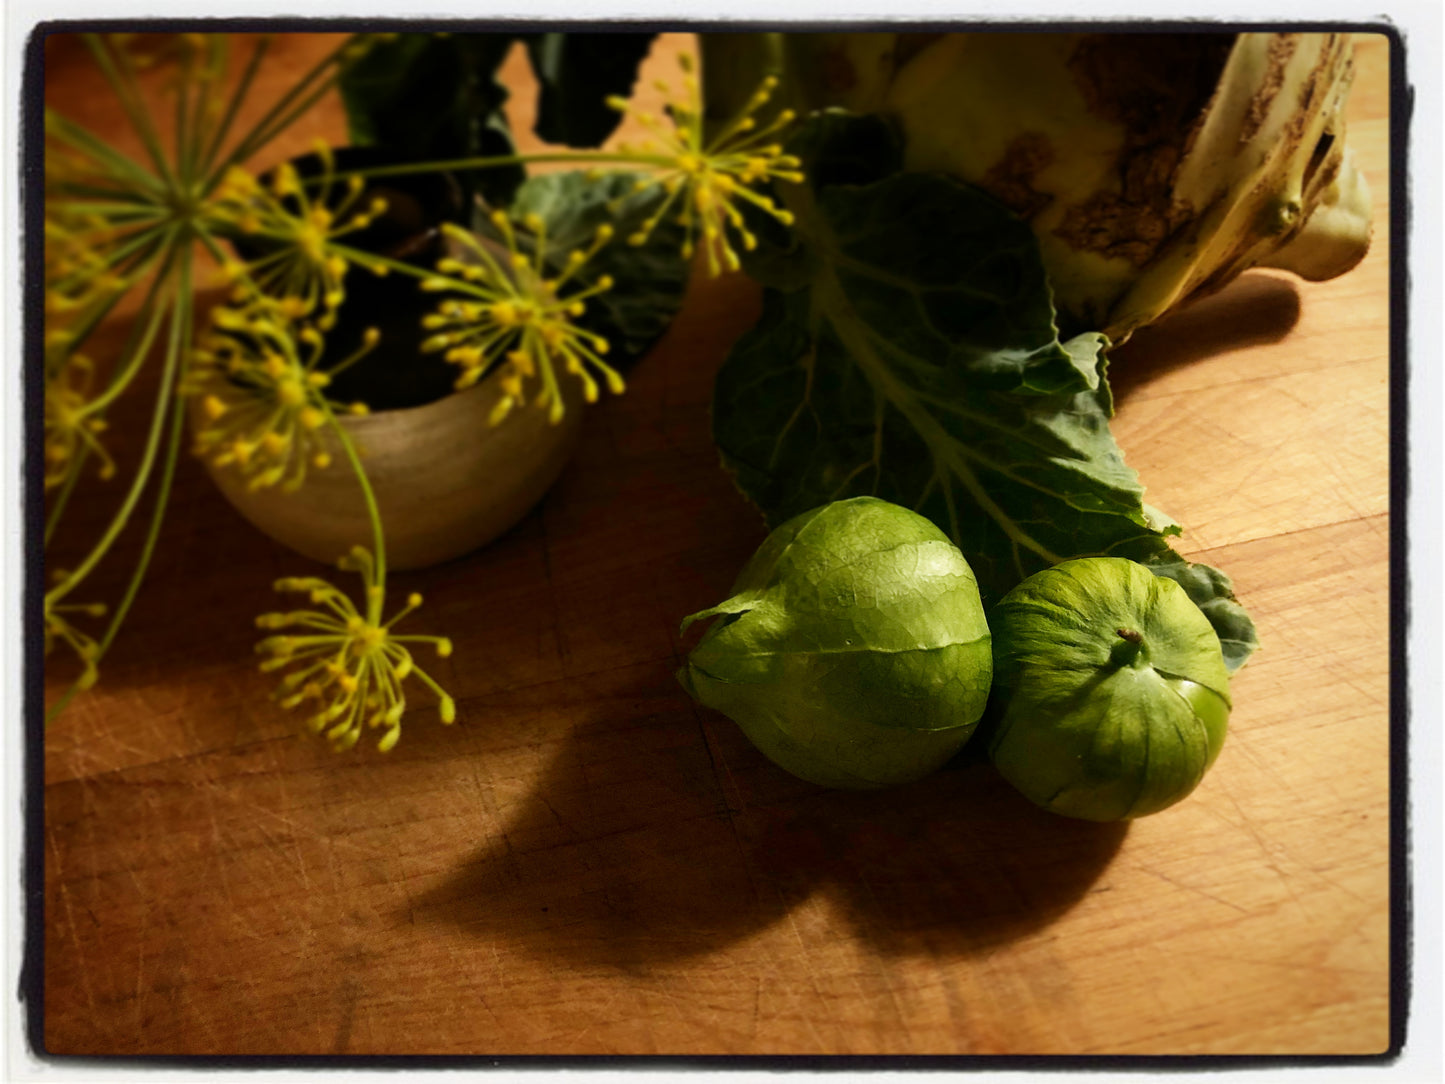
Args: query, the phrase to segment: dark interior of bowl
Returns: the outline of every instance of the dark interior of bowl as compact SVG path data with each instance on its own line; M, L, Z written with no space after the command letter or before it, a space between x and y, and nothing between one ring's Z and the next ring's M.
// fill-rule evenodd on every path
M357 351L368 327L380 331L378 345L363 358L336 375L327 395L340 402L362 401L374 411L423 405L451 394L460 371L437 354L422 353L422 319L436 304L437 296L419 290L419 279L394 271L382 277L352 263L344 277L345 298L333 327L327 333L321 368L333 366ZM463 192L453 176L446 173L421 173L372 179L354 206L362 210L377 196L386 200L386 210L365 228L344 235L345 245L430 270L444 251L442 223L466 221ZM333 153L335 172L401 164L401 160L378 147L341 147ZM309 154L290 161L303 180L317 176L323 167L320 155ZM232 242L241 258L249 260L266 254L266 242L253 238L238 238ZM333 202L339 203L346 190L344 181L333 186Z

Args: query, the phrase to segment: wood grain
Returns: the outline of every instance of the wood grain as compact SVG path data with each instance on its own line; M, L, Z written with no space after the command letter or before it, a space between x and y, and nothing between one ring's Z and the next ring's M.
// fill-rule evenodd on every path
M433 669L460 704L454 727L415 709L397 749L337 756L295 733L253 665L251 617L268 606L271 580L315 567L259 537L218 496L195 461L184 460L152 575L95 688L46 733L44 1041L57 1054L663 1054L1378 1053L1389 1044L1389 330L1387 42L1362 41L1349 132L1374 191L1379 223L1370 256L1346 277L1319 285L1259 272L1136 337L1115 356L1119 439L1157 504L1187 526L1184 549L1230 572L1265 646L1235 681L1231 737L1216 768L1190 801L1129 826L1076 823L1032 809L983 764L949 769L914 786L865 796L821 791L775 770L725 718L696 708L676 684L678 618L720 599L764 528L720 468L707 432L711 375L758 310L757 290L741 278L694 281L682 316L619 397L589 412L579 453L545 503L511 534L471 557L392 581L427 596L412 631L447 633L457 650ZM62 54L50 70L52 99L107 124L102 99ZM341 129L334 101L281 154ZM284 79L318 44L289 38L270 79ZM667 37L655 63L689 42Z

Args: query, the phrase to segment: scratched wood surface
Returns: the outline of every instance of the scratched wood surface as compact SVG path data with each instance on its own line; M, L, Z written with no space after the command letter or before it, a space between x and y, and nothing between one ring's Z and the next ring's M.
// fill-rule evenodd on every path
M149 581L95 688L46 733L44 1043L59 1054L578 1054L1373 1053L1388 1045L1388 455L1387 44L1372 38L1361 44L1349 135L1374 190L1378 234L1364 264L1323 285L1260 272L1137 337L1116 355L1117 435L1156 503L1186 525L1184 552L1228 570L1258 623L1264 649L1235 680L1231 736L1213 773L1187 803L1127 827L1081 824L1036 811L980 764L882 794L832 794L794 780L761 759L726 719L694 707L675 682L678 618L719 600L765 530L720 469L707 433L711 374L759 309L756 289L740 278L695 282L676 326L634 373L628 393L591 411L578 455L541 507L491 548L438 568L394 577L392 590L426 595L412 630L450 634L457 651L433 670L460 705L454 727L416 709L395 751L338 756L296 733L254 665L252 616L269 606L272 579L315 570L246 526L187 457ZM110 130L117 123L75 54L53 56L51 100ZM276 148L278 157L343 129L333 101ZM283 40L268 76L273 87L320 46ZM57 663L50 692L71 674Z

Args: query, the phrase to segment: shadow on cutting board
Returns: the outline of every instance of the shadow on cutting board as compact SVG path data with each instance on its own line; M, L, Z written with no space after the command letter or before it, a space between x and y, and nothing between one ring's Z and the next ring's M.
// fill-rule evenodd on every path
M1241 276L1219 292L1200 299L1170 314L1160 323L1142 328L1110 353L1109 381L1117 402L1167 372L1239 349L1281 340L1289 334L1300 318L1301 306L1297 283L1281 273L1250 272Z
M951 957L976 952L1044 927L1084 897L1117 851L1127 827L1075 821L1038 810L1016 794L986 763L950 768L916 784L875 792L828 791L795 779L762 758L727 718L695 708L667 674L650 667L629 695L604 698L591 718L572 731L504 831L447 881L413 904L415 920L456 926L485 942L505 945L574 967L593 965L640 972L709 953L763 931L817 895L827 896L827 928L812 937L851 937L875 952Z

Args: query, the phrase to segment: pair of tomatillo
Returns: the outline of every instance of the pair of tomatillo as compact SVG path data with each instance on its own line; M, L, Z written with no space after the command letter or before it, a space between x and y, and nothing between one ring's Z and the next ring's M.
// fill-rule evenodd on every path
M989 709L989 754L997 769L1030 800L1057 813L1094 820L1115 820L1155 813L1183 799L1197 787L1223 745L1230 709L1229 680L1219 639L1209 621L1178 584L1131 560L1099 557L1067 561L1035 574L1011 590L986 618L974 573L960 551L930 520L897 505L866 497L836 502L794 517L774 530L739 575L730 599L683 622L714 619L678 676L696 700L731 717L764 755L800 778L831 787L874 788L917 780L939 768L966 744Z

